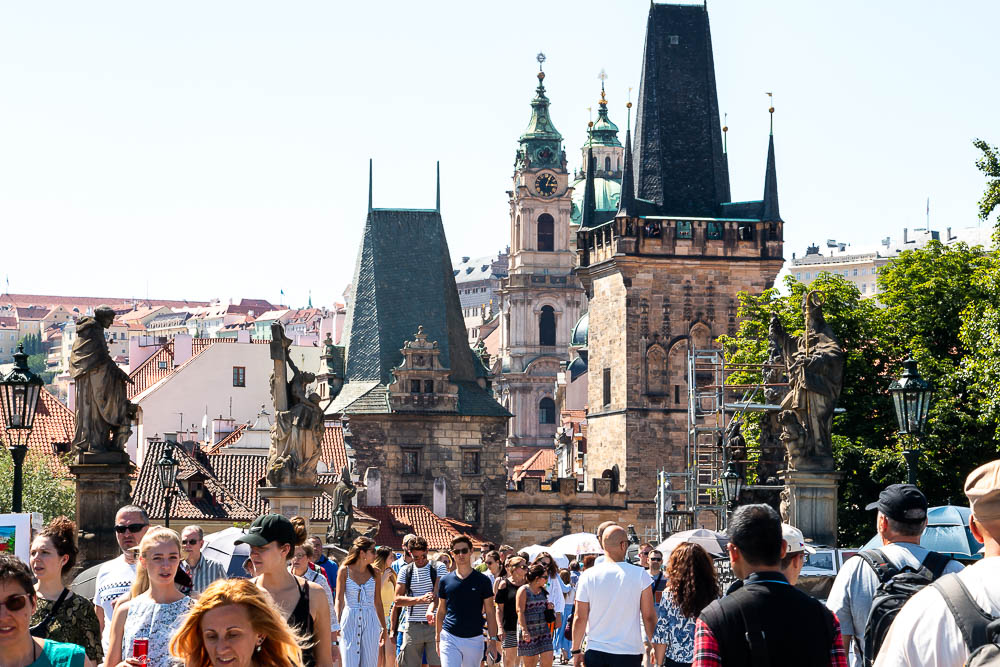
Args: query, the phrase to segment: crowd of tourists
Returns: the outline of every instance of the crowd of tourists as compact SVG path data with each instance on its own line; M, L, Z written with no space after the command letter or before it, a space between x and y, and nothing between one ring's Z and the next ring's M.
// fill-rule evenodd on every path
M77 558L76 526L63 516L51 521L31 542L29 564L0 553L0 664L4 667L165 666L392 667L551 667L555 662L589 667L764 666L950 666L1000 664L1000 612L1000 553L1000 459L974 470L964 486L971 508L970 532L984 545L982 559L969 567L919 545L927 520L927 499L915 485L889 485L871 505L882 546L849 559L839 571L825 604L795 587L811 546L768 505L745 505L735 511L728 525L728 557L735 580L723 593L712 558L699 544L681 543L666 554L648 544L641 545L636 565L626 561L631 544L625 528L607 521L597 529L602 554L582 556L560 569L555 555L544 551L532 557L507 545L475 545L470 537L458 536L432 560L424 536L406 535L400 555L366 537L357 538L339 564L324 556L320 540L308 537L304 519L273 514L259 517L237 541L249 545L248 578L227 578L225 565L203 555L204 533L195 525L178 532L151 524L143 508L128 505L117 512L114 529L122 554L99 567L93 601L73 593L64 583Z

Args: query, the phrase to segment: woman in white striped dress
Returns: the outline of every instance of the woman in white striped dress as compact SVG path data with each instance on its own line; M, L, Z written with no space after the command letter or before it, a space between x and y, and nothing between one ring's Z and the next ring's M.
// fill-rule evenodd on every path
M376 557L374 540L358 536L338 570L337 583L337 607L341 628L341 640L340 647L343 667L377 667L380 643L386 636L385 620L380 611L381 601L379 579L372 565Z

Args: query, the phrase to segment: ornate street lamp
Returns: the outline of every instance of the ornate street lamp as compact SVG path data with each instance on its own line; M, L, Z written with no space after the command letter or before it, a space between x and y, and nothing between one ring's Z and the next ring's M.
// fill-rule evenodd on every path
M333 513L333 525L337 541L339 546L343 546L344 539L347 529L348 514L344 506L343 502L341 502Z
M160 483L164 493L165 511L164 526L169 528L169 521L172 497L174 492L175 484L179 466L179 462L174 458L173 451L173 444L168 442L161 457L155 464Z
M27 363L28 356L23 349L23 344L19 344L18 352L14 354L14 367L0 382L0 410L6 430L9 450L13 459L14 469L12 508L15 513L22 513L23 477L23 463L27 453L29 436L33 428L39 396L44 383L42 379L30 370Z
M734 462L731 460L725 472L722 476L722 483L724 496L731 511L735 509L738 503L743 487L744 482L737 470Z
M899 428L898 433L902 436L911 436L903 453L908 473L908 483L916 485L917 448L926 423L933 390L932 384L921 377L917 369L917 362L911 357L903 362L904 372L900 378L893 381L889 388L893 401Z

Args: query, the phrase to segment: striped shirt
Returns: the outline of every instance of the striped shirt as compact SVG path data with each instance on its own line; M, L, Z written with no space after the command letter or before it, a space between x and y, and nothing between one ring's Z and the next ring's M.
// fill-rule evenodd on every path
M418 569L413 562L405 565L399 571L398 584L410 583L409 590L406 595L412 597L420 597L433 590L430 574L430 567L436 566L436 583L440 583L441 579L448 574L447 569L443 564L429 563ZM412 622L426 622L426 614L429 604L416 604L409 608L408 620L412 618Z
M219 579L223 579L227 577L227 571L225 566L220 562L207 558L202 553L196 565L192 568L186 559L181 559L181 567L192 579L192 593L202 593L210 584Z

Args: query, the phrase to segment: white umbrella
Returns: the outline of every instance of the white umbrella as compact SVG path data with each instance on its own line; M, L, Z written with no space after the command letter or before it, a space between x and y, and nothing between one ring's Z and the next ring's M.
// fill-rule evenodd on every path
M565 568L569 566L569 562L565 555L553 551L552 548L535 544L520 549L519 552L523 552L527 553L529 557L529 561L533 561L540 553L547 552L551 554L557 566L561 568Z
M595 535L591 533L582 532L563 536L554 541L548 549L554 554L576 555L604 553L602 549L598 543Z
M226 566L228 577L247 577L246 573L242 567L244 561L249 557L250 547L246 544L236 544L235 540L245 535L247 531L236 527L230 527L220 531L204 536L204 545L202 551L203 555L220 562Z
M672 535L656 547L665 557L675 549L681 543L691 543L700 545L712 556L723 556L727 553L725 548L728 543L728 538L726 534L700 528L676 533Z

